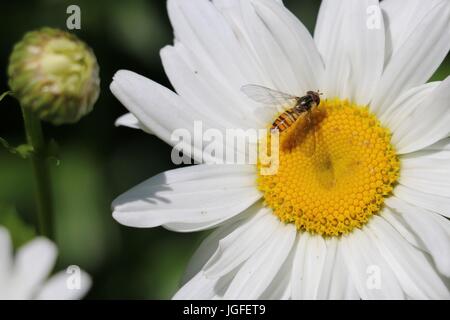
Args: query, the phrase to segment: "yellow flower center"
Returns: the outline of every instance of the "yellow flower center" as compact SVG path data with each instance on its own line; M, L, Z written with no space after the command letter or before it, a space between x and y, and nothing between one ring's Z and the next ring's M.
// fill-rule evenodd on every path
M309 122L305 116L296 121L291 127L280 133L279 167L275 174L269 175L261 174L262 165L258 164L258 186L264 195L265 204L285 223L294 223L297 229L324 236L337 236L351 232L355 228L359 228L366 224L372 215L379 213L383 205L384 198L390 194L398 178L400 163L392 146L390 133L366 107L362 107L337 99L323 101L312 113Z

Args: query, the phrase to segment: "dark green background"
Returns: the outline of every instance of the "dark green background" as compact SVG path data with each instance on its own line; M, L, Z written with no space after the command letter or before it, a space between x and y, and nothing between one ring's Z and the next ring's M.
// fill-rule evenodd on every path
M87 298L134 298L167 299L174 293L189 258L204 235L203 233L189 234L177 234L160 228L150 229L136 229L120 226L111 217L110 203L115 197L146 178L173 167L170 160L170 148L155 137L133 129L113 127L115 119L127 110L112 96L108 87L114 73L119 69L130 69L170 87L160 62L159 48L172 43L172 30L168 20L164 1L125 0L119 1L2 1L0 5L0 93L7 90L6 69L11 48L25 32L45 26L65 28L67 5L78 4L82 12L82 30L74 32L94 49L101 69L102 92L93 112L75 125L57 127L45 126L46 137L55 137L61 146L60 155L61 163L59 167L53 166L53 172L56 206L57 241L60 251L57 269L61 269L70 264L79 265L93 275L94 285ZM14 206L24 221L30 225L34 224L33 182L29 163L10 154L5 149L0 149L0 223L8 223L15 233L16 245L30 237L31 231L19 234L18 222L11 217ZM0 103L0 135L12 144L19 144L24 142L20 110L16 101L9 97ZM309 29L313 29L320 2L315 0L303 1L290 0L284 2L303 22ZM434 78L442 79L450 73L450 64L447 59Z

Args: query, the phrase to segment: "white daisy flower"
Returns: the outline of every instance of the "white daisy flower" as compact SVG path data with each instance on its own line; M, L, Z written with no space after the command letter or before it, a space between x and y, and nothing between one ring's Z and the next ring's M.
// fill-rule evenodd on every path
M426 83L446 56L450 47L450 4L448 0L386 0L380 3L376 0L322 1L313 38L302 24L279 0L168 0L168 11L175 34L175 44L161 49L162 62L176 93L144 77L129 71L117 71L110 89L131 113L119 119L118 124L149 131L171 145L171 134L175 129L186 128L192 132L194 120L202 120L207 128L267 128L279 114L264 115L257 104L242 93L242 85L257 84L299 96L310 90L319 90L324 93L319 109L325 115L313 125L320 139L312 156L305 155L299 146L280 151L280 163L277 175L261 175L259 165L214 165L202 164L165 172L142 183L116 199L113 204L114 218L124 225L143 228L160 226L179 232L193 232L217 227L200 246L189 265L176 299L432 299L449 298L450 254L450 200L450 77L441 82ZM192 157L200 156L204 150L194 150Z
M70 300L82 298L87 292L91 285L91 280L89 275L75 266L55 274L49 278L48 277L56 261L57 253L57 249L54 243L47 239L42 237L38 237L19 248L14 257L10 235L7 229L0 226L0 300Z

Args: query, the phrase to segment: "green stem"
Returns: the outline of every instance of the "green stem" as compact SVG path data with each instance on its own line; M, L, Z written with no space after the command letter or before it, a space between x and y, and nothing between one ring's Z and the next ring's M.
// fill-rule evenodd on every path
M28 144L32 146L33 150L31 158L35 179L36 196L37 206L37 211L38 229L40 234L50 239L53 239L53 202L51 182L50 173L47 161L47 149L44 137L40 120L32 111L22 108L24 123Z

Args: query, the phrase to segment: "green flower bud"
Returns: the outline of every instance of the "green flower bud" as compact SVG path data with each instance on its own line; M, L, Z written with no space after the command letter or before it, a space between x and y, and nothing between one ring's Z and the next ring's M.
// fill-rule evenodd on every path
M99 69L95 55L89 47L74 35L60 30L49 28L44 28L27 33L20 42L16 44L11 54L8 71L9 85L14 95L19 101L23 108L29 108L43 120L48 121L56 125L76 122L82 117L91 111L100 91Z

